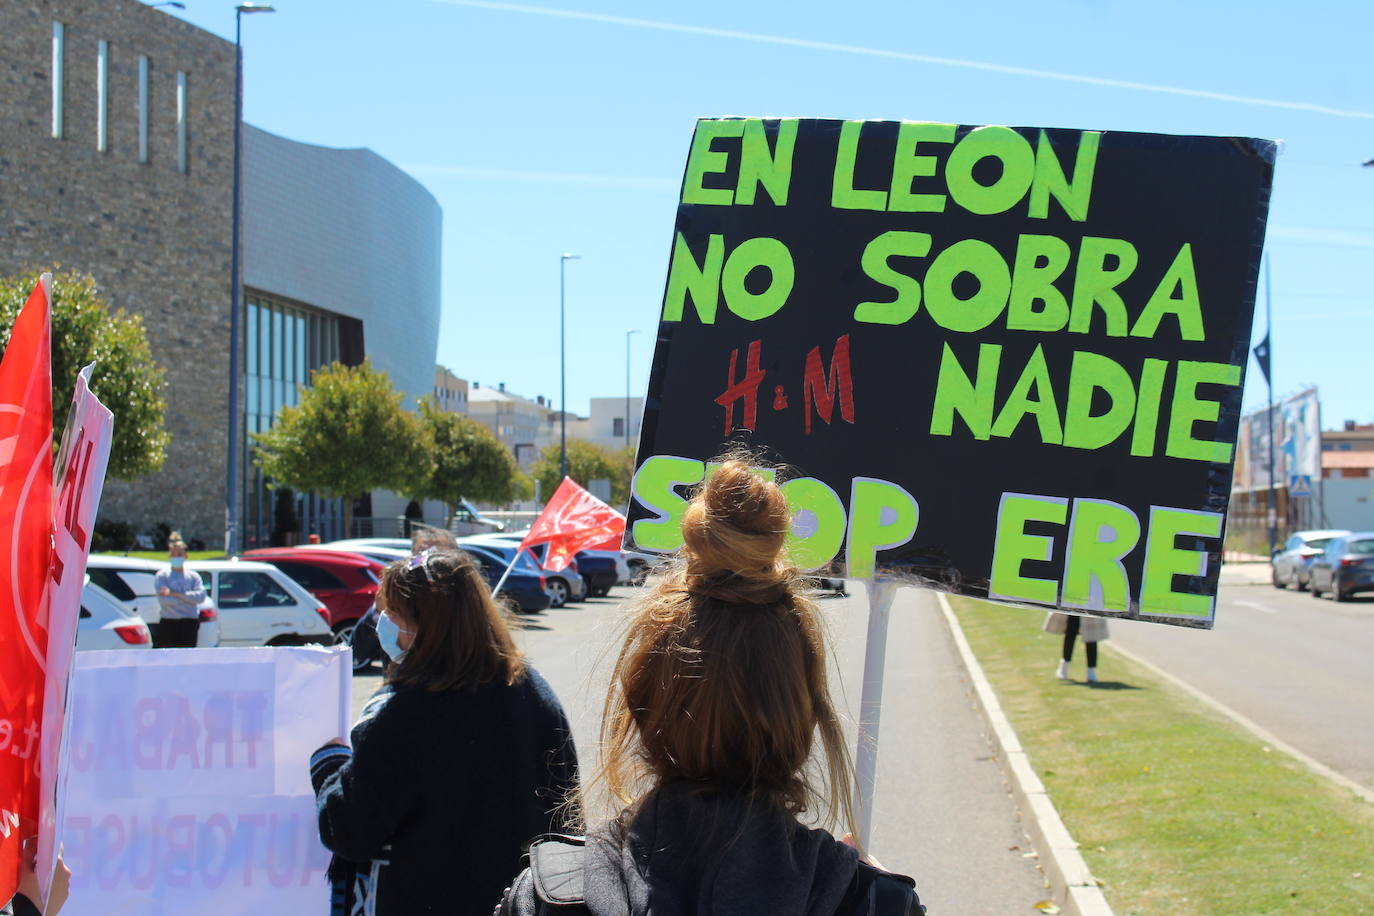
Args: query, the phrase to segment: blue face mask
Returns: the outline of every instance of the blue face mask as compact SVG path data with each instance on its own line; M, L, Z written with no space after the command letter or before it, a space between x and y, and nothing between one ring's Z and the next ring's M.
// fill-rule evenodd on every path
M405 651L398 645L398 638L402 631L388 615L381 613L378 618L376 625L376 633L380 647L390 660L398 664L402 661Z
M173 570L179 570L183 568L185 560L185 557L172 557L170 560L170 565Z

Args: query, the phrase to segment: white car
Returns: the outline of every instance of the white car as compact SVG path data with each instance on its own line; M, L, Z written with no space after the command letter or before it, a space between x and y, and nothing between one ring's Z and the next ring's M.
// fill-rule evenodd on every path
M88 580L83 587L77 630L76 650L144 650L152 648L151 634L144 621L136 614L129 611L112 595Z
M328 611L315 597L275 566L267 563L241 560L188 561L187 567L199 573L219 613L222 646L295 646L309 644L329 645L335 640L328 621Z
M161 616L155 581L156 573L168 563L109 554L93 554L88 557L86 571L91 581L122 603L125 609L137 615L152 628L160 621ZM199 622L197 648L211 648L220 645L221 633L216 607L210 596L207 582L207 597L198 607Z

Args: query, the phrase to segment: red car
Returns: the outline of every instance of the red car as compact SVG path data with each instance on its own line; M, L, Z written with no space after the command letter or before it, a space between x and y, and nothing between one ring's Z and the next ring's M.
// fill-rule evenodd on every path
M278 568L317 598L328 609L328 621L335 635L336 642L346 644L355 624L374 605L383 564L357 554L338 551L290 548L267 548L245 551L243 558L270 563Z

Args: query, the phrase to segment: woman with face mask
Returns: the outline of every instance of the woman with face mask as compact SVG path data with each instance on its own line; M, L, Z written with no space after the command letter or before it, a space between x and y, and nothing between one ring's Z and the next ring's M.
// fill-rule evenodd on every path
M558 699L515 646L504 616L474 562L461 551L432 549L386 568L378 592L378 641L391 659L381 690L368 702L351 733L351 745L333 741L312 755L311 774L316 793L321 842L334 853L329 870L332 914L488 914L533 836L563 829L564 800L577 788L577 763L569 726Z
M197 644L199 628L199 605L206 599L206 592L199 574L185 567L187 547L179 532L172 531L168 539L169 565L157 572L155 580L159 606L160 619L153 629L155 648L194 648Z

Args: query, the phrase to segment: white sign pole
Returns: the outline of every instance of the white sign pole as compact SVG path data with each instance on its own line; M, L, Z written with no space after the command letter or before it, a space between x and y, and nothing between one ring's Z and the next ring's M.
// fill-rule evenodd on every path
M499 593L513 568L518 561L519 557L525 550L523 545L518 548L507 568L491 591L493 596Z
M855 809L857 840L860 847L867 850L871 831L873 798L875 786L880 717L885 663L885 653L890 609L898 586L895 580L875 578L865 583L869 601L869 614L856 757L856 798Z

